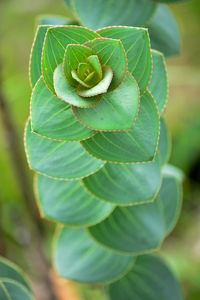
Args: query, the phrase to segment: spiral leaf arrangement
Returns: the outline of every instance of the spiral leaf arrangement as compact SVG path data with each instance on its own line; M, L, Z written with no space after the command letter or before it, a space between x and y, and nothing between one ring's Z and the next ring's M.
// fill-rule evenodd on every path
M25 147L30 168L36 171L35 190L39 208L43 217L60 224L55 240L54 253L55 268L61 276L80 282L104 284L110 283L109 292L111 299L132 299L133 295L139 299L146 300L148 290L139 285L156 286L161 292L150 299L170 299L170 290L174 288L174 299L181 299L181 294L173 276L160 259L149 254L159 248L163 240L173 228L178 216L181 203L180 172L168 164L170 143L165 122L161 115L165 109L167 97L167 76L163 54L151 49L148 29L122 26L108 27L95 31L79 26L38 26L30 58L30 79L33 90L31 100L31 113L25 130ZM127 281L132 284L126 286Z

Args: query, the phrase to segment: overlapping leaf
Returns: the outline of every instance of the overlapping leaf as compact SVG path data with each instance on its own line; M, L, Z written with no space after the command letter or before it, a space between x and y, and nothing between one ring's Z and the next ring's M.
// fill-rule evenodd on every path
M31 123L33 132L37 133L43 136L54 139L64 141L79 141L91 137L95 132L88 128L80 124L75 118L72 112L70 105L59 99L51 93L45 84L42 77L37 83L33 91L31 103Z
M170 154L171 148L171 142L167 128L166 123L163 117L161 117L160 120L160 134L158 148L158 154L160 161L161 165L163 166L168 162Z
M9 300L13 299L18 300L34 300L32 295L24 286L17 282L13 280L9 279L0 279L0 294L1 300Z
M99 132L93 137L87 140L81 142L81 145L92 155L99 159L111 162L126 163L145 162L153 160L157 147L158 140L159 134L159 117L157 108L153 99L151 95L147 91L141 99L139 113L135 124L131 130L126 132Z
M160 244L163 239L175 225L179 214L181 203L181 191L180 184L174 175L164 175L164 176L161 188L154 202L133 206L121 207L117 207L109 217L99 224L93 226L88 229L91 235L104 246L110 248L115 251L131 254L141 254L141 253L155 250Z
M101 221L110 214L114 207L113 205L103 202L88 194L84 189L80 181L62 181L51 179L42 175L38 175L36 183L36 193L38 200L38 202L42 216L49 219L66 225L79 227L88 226L95 224Z
M136 258L136 261L131 271L123 278L113 283L109 287L109 294L111 300L131 300L135 299L140 300L159 300L157 299L167 300L172 299L181 300L183 299L181 291L178 283L173 274L161 259L161 258L151 255L144 255Z
M93 97L86 98L82 97L77 93L76 88L76 87L71 86L66 79L64 75L63 70L62 64L61 64L55 69L53 79L54 77L54 85L55 91L58 97L63 100L69 104L72 104L73 106L84 107L90 107L95 105L99 103L102 98L102 95L98 95Z
M83 124L89 128L97 130L107 131L118 130L127 130L132 128L138 112L139 106L139 93L137 84L131 74L127 73L127 75L125 79L117 89L112 92L104 94L99 104L93 107L85 109L85 108L74 107L73 111L77 119Z
M163 221L163 217L160 210L158 199L156 199L153 203L149 203L133 206L121 207L117 207L112 214L101 223L91 227L88 229L91 235L99 242L103 245L113 250L121 253L125 253L135 255L154 250L158 248L164 236L165 230Z
M126 0L128 1L114 0L109 1L103 0L96 0L95 5L93 1L87 0L72 0L70 4L70 8L74 10L76 15L80 21L81 24L85 26L94 30L104 27L109 26L116 25L139 26L143 26L149 21L153 14L156 8L156 4L148 0ZM65 0L69 3L69 1Z
M169 9L166 5L162 4L158 5L158 6L155 14L151 21L151 22L148 26L151 42L151 47L162 52L167 56L175 55L179 53L180 49L180 35L177 23L174 17Z
M128 68L129 72L133 75L137 82L140 89L141 95L145 91L148 85L151 78L152 68L152 63L149 36L147 30L143 28L126 27L118 26L111 26L113 27L104 28L97 31L102 37L118 39L121 40L127 55L128 63Z
M0 258L0 299L3 300L34 300L30 286L26 277L23 273L17 266L6 259L1 257Z
M122 276L130 269L133 263L133 258L128 256L124 256L113 252L102 247L94 242L93 240L88 234L86 230L82 229L63 228L59 233L54 247L54 260L55 266L59 274L63 277L73 280L82 282L95 283L104 283L113 281Z
M68 44L82 44L86 42L95 38L99 37L99 35L92 31L88 29L78 26L65 26L59 27L55 27L49 28L46 35L44 43L42 58L42 69L43 77L48 87L51 91L55 93L53 82L53 73L56 67L63 62L65 50Z
M56 178L60 179L64 179L68 180L81 178L89 175L95 172L105 164L103 162L94 158L84 151L79 142L64 142L52 140L40 136L36 134L31 131L30 120L27 125L25 136L25 144L27 156L29 163L31 168L45 175Z
M113 164L107 163L101 170L94 174L84 179L83 178L83 183L86 188L96 197L108 202L120 205L138 204L151 202L155 197L160 187L161 181L160 167L157 159L156 161L149 163L132 165L134 164Z
M153 65L153 71L151 81L148 87L149 92L150 91L154 98L156 102L159 112L162 113L165 107L167 99L168 92L168 88L167 75L165 63L163 54L157 51L153 50L152 49Z
M0 279L3 278L5 278L13 280L19 283L25 287L26 289L30 290L30 287L28 281L22 271L14 264L6 259L2 257L0 257Z

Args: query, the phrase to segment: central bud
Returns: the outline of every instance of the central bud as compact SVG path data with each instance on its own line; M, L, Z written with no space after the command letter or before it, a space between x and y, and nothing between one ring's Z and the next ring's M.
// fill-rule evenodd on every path
M72 70L72 77L81 85L87 88L91 88L94 87L97 83L101 81L102 77L102 71L101 64L97 55L93 55L86 58L84 62L79 63L78 67L76 70Z

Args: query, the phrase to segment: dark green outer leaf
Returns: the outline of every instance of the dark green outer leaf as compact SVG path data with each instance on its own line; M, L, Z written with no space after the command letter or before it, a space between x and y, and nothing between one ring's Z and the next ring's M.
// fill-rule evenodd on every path
M166 235L168 235L172 230L176 224L180 213L182 202L182 190L180 182L179 182L175 176L163 173L163 183L160 191L159 192L159 199L163 212L164 219L165 223L165 227Z
M41 67L41 60L43 44L45 37L47 31L50 26L39 25L37 29L34 40L31 52L29 68L29 76L31 85L33 88L42 74Z
M124 132L98 132L95 136L91 138L81 142L81 144L90 154L99 159L104 160L110 162L126 163L130 163L145 162L152 161L155 155L157 149L159 134L159 116L157 108L155 103L151 95L147 91L141 99L140 103L140 107L138 116L132 130Z
M124 207L117 207L110 216L100 223L96 225L89 228L88 229L89 232L95 240L99 242L101 245L120 253L124 253L132 255L137 255L156 250L159 246L165 234L165 229L163 220L163 216L159 204L157 197L154 202Z
M107 283L116 280L124 275L131 268L134 261L132 257L120 255L113 252L102 247L95 243L84 229L63 228L58 234L55 245L54 258L55 267L61 276L69 279L82 282L95 283Z
M0 294L1 292L1 287L3 287L5 297L2 299L1 297L1 300L34 300L33 297L25 287L19 283L13 280L9 279L0 279ZM8 298L5 298L6 297Z
M94 2L89 0L72 0L71 4L75 13L81 24L91 29L96 30L108 26L116 25L139 26L143 26L149 21L153 14L156 8L156 4L148 0L129 0L125 1L117 0L112 0L108 1L104 0L96 0L94 5Z
M152 48L160 51L163 52L166 57L178 54L180 50L180 35L177 23L174 17L169 9L166 5L162 4L159 4L155 14L151 22L148 26L151 42L151 44Z
M129 72L133 75L137 82L140 89L141 95L146 90L151 78L152 68L152 60L150 47L150 43L148 31L144 28L125 27L117 26L118 27L112 26L113 27L104 28L97 31L101 36L109 38L117 39L121 40L126 52L128 60L128 68Z
M49 25L53 26L58 25L68 25L72 24L73 21L71 19L58 15L39 15L37 19L37 23L41 25Z
M31 131L30 121L29 120L25 133L25 147L28 161L31 168L40 173L54 178L65 180L73 180L85 177L95 172L105 164L103 162L94 158L84 151L79 142L65 142L57 141L45 138L38 135L32 132Z
M160 161L161 165L164 166L168 161L170 156L171 150L171 141L166 124L166 123L163 117L161 117L160 120L160 133L158 149L158 154Z
M8 292L6 288L0 280L0 299L3 300L11 300L9 296Z
M172 3L184 1L186 0L151 0L158 3L160 2L161 3L170 3L168 4Z
M160 166L157 159L156 161L149 163L132 165L134 164L112 164L108 163L99 171L83 180L84 185L92 194L98 198L118 205L139 204L150 202L154 199L160 187L161 183L161 177Z
M29 290L30 290L30 287L28 281L22 271L14 264L6 259L2 257L0 257L0 281L2 277L3 278L6 278L14 280L19 283L23 285L23 286Z
M153 50L152 49L153 65L153 69L152 76L148 89L150 91L154 98L156 102L159 112L162 113L166 105L168 93L168 83L167 76L166 65L163 54L157 51Z
M83 227L93 225L100 222L111 213L115 206L101 201L88 194L79 181L64 181L54 180L44 176L38 175L36 182L36 193L38 200L38 202L42 216L51 220L61 223L65 225L76 227Z
M78 141L86 139L92 136L95 132L90 129L85 127L76 120L72 112L70 105L63 101L59 99L51 93L44 82L42 78L37 82L34 88L31 101L31 124L33 132L37 133L42 136L57 140L64 141Z
M42 69L43 77L49 89L55 94L53 83L53 73L56 67L62 63L64 56L65 50L68 44L82 44L87 41L92 40L99 37L98 34L88 29L78 26L54 26L48 30L45 39L43 48L42 59Z
M181 293L180 288L177 281L172 273L161 259L155 256L151 255L144 255L136 258L136 261L131 271L124 277L120 280L110 285L109 288L110 299L113 300L153 300L167 300L171 299L176 300L183 300Z

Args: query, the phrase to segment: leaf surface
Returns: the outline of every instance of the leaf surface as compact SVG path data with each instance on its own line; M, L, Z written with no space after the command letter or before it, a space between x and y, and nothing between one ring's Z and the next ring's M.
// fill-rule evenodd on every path
M149 36L148 31L144 28L125 27L117 26L118 27L112 26L113 27L104 28L97 31L101 36L108 38L119 39L122 43L126 52L128 61L128 68L129 72L133 75L137 82L140 89L141 95L145 91L148 85L151 78L152 68L152 62L150 44Z
M84 151L79 142L64 142L52 140L40 136L36 134L31 131L30 121L29 121L26 128L25 137L25 145L27 157L30 167L36 171L45 175L56 178L66 180L70 180L82 178L91 174L97 170L105 164L103 162L94 158Z
M183 299L181 294L180 287L173 274L162 260L158 257L151 255L144 255L136 258L136 261L131 271L124 277L118 281L112 283L109 287L109 294L111 300L131 300L135 299L140 300L159 300L157 299L167 300L172 299L181 300Z
M138 26L142 26L146 24L152 16L156 8L156 4L148 0L128 0L124 1L118 0L113 0L109 1L103 0L96 0L95 3L89 0L73 0L71 3L76 15L80 21L82 25L83 25L94 30L104 27L108 26L117 25Z
M92 97L87 98L79 96L77 92L76 87L71 86L66 79L64 75L62 65L60 65L55 69L54 76L54 86L57 96L64 101L75 106L82 107L90 107L95 105L99 103L102 97L103 96L99 95Z
M174 17L171 12L167 6L163 4L159 4L155 14L151 21L151 22L148 26L151 42L151 44L152 48L157 50L163 52L166 57L178 54L180 50L180 35L177 23Z
M100 170L96 173L82 180L84 185L92 194L98 198L106 201L112 203L119 205L138 204L153 201L160 187L161 183L161 177L160 166L157 160L151 163L141 164L114 164L108 163Z
M42 71L45 82L50 90L55 93L53 82L53 75L55 68L63 62L64 56L65 51L68 44L82 44L99 36L98 34L88 29L78 26L55 26L48 30L45 38L43 51L42 56Z
M31 123L33 132L37 133L45 137L46 137L62 141L79 141L87 138L92 136L95 132L88 128L87 128L78 122L72 113L71 106L65 102L59 99L49 91L44 82L42 77L38 82L33 91L31 103Z
M105 246L113 250L118 252L123 253L134 255L138 255L146 252L150 252L156 250L159 246L164 236L165 232L163 217L160 209L158 203L157 198L154 202L131 206L123 207L117 207L110 216L100 223L87 229L89 232L102 246Z
M123 82L117 89L110 93L104 94L99 104L93 107L87 109L83 108L73 107L73 111L76 117L81 123L90 128L97 130L107 131L118 130L127 130L132 128L138 112L139 106L139 92L137 84L135 80L131 74L127 73L125 80Z
M93 240L84 229L63 228L59 233L56 241L54 254L54 258L55 266L59 274L63 277L73 280L82 282L93 283L104 283L109 282L115 280L123 275L127 271L131 268L133 262L133 258L114 253L110 250L105 249L94 242Z
M168 86L167 77L166 67L163 54L157 51L153 50L152 49L153 65L153 71L151 81L148 87L149 92L150 91L154 98L156 102L159 112L162 113L167 101L168 90Z
M31 53L29 69L29 73L30 81L33 88L42 74L41 65L42 50L45 37L47 31L50 26L45 25L39 25L36 31L34 40Z
M101 65L104 66L104 65L110 67L113 73L113 78L108 90L111 91L116 88L118 87L125 77L127 70L127 60L125 51L122 44L120 40L116 40L107 38L98 38L91 41L85 43L85 45L94 50L97 54L100 59Z
M81 144L89 153L97 158L110 162L129 163L143 162L152 161L155 155L156 150L158 141L159 133L159 117L157 108L153 99L151 95L147 91L141 99L139 113L137 118L135 124L131 130L126 132L98 132L96 135L89 139L81 142Z
M75 227L89 226L97 223L101 221L110 214L114 207L113 205L103 202L88 194L79 181L62 181L51 179L42 175L38 175L36 182L36 191L41 212L44 217L69 226L77 226Z

